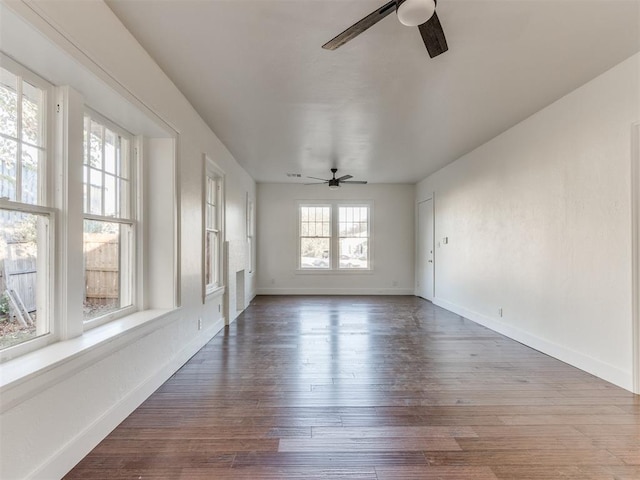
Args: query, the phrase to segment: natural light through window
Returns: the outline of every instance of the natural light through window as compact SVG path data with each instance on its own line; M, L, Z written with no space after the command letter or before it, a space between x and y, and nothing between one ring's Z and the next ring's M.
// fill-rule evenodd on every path
M129 137L122 131L91 114L85 116L84 141L84 260L85 283L84 304L84 320L88 321L127 307L133 304L134 240L134 222L132 216L132 169Z
M52 211L48 206L45 187L45 164L47 153L45 132L47 83L27 70L3 57L3 65L0 69L0 349L4 349L46 334L50 332L50 288L51 235L53 219Z
M298 228L299 236L299 269L313 271L344 271L371 270L370 239L371 205L366 202L344 204L336 202L332 202L325 204L298 204L299 216Z
M339 232L339 268L352 269L369 269L369 210L368 206L339 206L338 228Z
M331 206L327 205L300 205L300 267L304 269L329 269L331 265Z

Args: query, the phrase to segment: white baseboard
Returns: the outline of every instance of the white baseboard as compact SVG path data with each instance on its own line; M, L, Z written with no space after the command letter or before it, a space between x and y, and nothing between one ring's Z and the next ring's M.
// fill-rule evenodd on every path
M584 354L531 334L518 328L440 298L434 298L433 303L452 312L530 347L598 377L627 390L633 391L632 372L625 371Z
M37 468L28 478L36 480L50 480L56 478L61 478L66 474L111 432L116 427L194 355L224 327L224 320L219 320L186 346L178 353L162 365L135 389L129 392L123 399L113 406Z
M414 289L384 288L351 288L347 289L341 288L257 288L257 295L414 295Z

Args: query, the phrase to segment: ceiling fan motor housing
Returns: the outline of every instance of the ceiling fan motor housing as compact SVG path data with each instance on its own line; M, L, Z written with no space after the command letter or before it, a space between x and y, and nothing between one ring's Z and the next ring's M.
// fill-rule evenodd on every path
M396 5L396 11L399 21L406 26L418 26L428 21L433 15L435 11L435 0L397 0Z

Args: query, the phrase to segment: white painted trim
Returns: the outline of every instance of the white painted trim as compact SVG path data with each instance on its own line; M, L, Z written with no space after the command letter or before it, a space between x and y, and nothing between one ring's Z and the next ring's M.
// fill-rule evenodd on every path
M434 298L434 304L510 338L532 348L594 375L627 390L632 391L632 379L631 371L625 371L594 358L531 334L525 331L492 318L440 298Z
M631 162L631 219L632 241L632 326L633 360L632 370L633 374L633 392L640 395L640 123L634 123L632 127Z
M257 295L414 295L414 289L410 288L352 288L348 289L340 288L257 288Z
M157 371L120 401L114 405L99 418L88 426L70 442L64 445L54 454L29 475L27 479L44 479L61 478L67 473L118 425L129 415L172 375L219 332L224 328L224 319L219 320L161 366Z
M2 398L0 413L7 411L23 401L36 395L44 390L108 356L129 344L174 321L179 310L146 310L106 324L91 330L79 337L55 343L0 365L0 394Z

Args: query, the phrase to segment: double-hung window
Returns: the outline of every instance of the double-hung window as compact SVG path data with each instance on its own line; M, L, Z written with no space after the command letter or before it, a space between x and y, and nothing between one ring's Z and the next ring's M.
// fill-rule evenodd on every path
M51 88L49 84L23 67L4 56L0 56L1 63L0 70L0 350L49 334L52 329L51 321L52 315L53 229L55 225L54 211L51 207L47 189L48 157L49 151L47 130L48 126L47 109Z
M369 269L369 207L366 205L341 205L337 207L339 212L338 222L339 268L344 269Z
M304 270L331 270L335 271L346 270L370 270L370 219L371 209L369 203L347 204L333 202L324 204L307 204L303 203L299 205L299 269Z
M83 240L85 289L84 296L84 321L93 324L112 318L115 313L126 311L134 304L135 225L133 199L133 176L132 139L128 133L92 112L87 112L84 119L84 201L84 231Z
M300 205L299 210L299 236L300 268L305 269L330 269L332 263L331 246L332 224L331 205Z
M211 160L205 157L205 166L204 225L204 273L205 295L211 294L222 286L222 267L221 263L223 236L223 208L222 204L224 197L223 193L224 184L222 172L215 166Z

